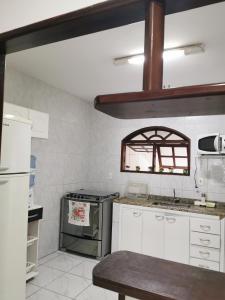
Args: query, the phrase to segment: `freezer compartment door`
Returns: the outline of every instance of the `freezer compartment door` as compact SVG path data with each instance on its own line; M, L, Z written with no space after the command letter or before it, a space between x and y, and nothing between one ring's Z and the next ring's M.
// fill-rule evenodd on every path
M0 174L25 173L30 172L30 164L31 142L31 124L28 122L24 122L3 118L2 139L2 146L0 166Z
M69 201L71 200L65 199L62 200L61 215L61 232L67 234L75 236L80 237L91 239L100 240L102 239L102 203L90 203L90 212L89 216L90 226L80 226L74 225L69 223Z
M101 246L101 241L92 240L84 239L76 237L71 236L66 234L61 234L60 237L60 249L62 250L66 250L85 255L95 257L99 257L99 259L102 255Z
M26 261L27 239L27 231L28 207L29 175L13 175L9 176L1 175L0 178L0 226L1 230L0 245L0 300L9 300L16 299L21 300L25 299L26 277Z

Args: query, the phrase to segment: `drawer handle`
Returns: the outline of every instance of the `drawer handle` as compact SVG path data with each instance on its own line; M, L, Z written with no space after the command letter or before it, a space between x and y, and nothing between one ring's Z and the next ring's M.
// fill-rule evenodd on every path
M211 230L211 226L207 225L209 226L205 225L200 225L200 228L205 231L209 232Z
M133 216L136 217L140 217L142 214L139 212L133 212Z
M155 218L159 221L163 221L164 220L164 216L156 215Z
M210 256L210 252L199 251L199 253L202 257L207 258Z
M168 223L172 224L176 222L176 218L172 217L167 217L166 219Z
M199 268L210 269L210 267L206 265L202 265L200 264L197 266L201 267Z
M204 239L200 238L200 242L205 245L209 245L210 244L210 240L208 239Z

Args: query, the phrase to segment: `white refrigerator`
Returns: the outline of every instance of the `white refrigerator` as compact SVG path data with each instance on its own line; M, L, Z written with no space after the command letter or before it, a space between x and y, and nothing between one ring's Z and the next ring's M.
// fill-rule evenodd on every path
M3 117L2 141L2 145L0 167L0 251L0 300L24 300L26 288L26 262L27 240L28 207L29 185L30 160L31 144L31 122L27 120L15 117L11 115L8 115Z

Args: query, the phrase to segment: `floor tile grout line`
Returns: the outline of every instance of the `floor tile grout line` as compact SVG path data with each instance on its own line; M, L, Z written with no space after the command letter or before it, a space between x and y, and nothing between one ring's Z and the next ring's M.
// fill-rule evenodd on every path
M79 297L84 291L85 293L85 289L86 290L90 287L92 286L92 281L86 288L76 295L76 297L72 300L76 300L78 296Z
M31 283L34 285L40 288L44 288L48 285L52 283L57 279L59 279L59 278L64 276L64 275L69 273L62 271L60 272L64 273L59 275L50 282L44 286L40 286L34 283ZM49 268L55 270L57 269Z
M57 295L62 296L69 299L74 300L74 299L65 295L63 295L54 291L48 289L43 287L44 288L40 288L37 292L36 291L33 295L36 293L42 291L40 290L44 290L52 293ZM32 295L27 298L28 300Z

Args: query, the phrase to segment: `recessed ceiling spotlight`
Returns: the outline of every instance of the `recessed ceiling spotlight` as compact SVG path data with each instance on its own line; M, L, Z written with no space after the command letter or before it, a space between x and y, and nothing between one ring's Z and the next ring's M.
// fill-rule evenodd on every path
M174 60L179 58L193 54L202 53L205 51L205 46L201 43L196 43L198 44L194 44L177 47L165 49L163 55L163 59L166 61ZM143 53L140 53L132 55L123 57L115 58L114 60L114 64L117 65L129 64L136 65L142 65L144 62L145 58Z

